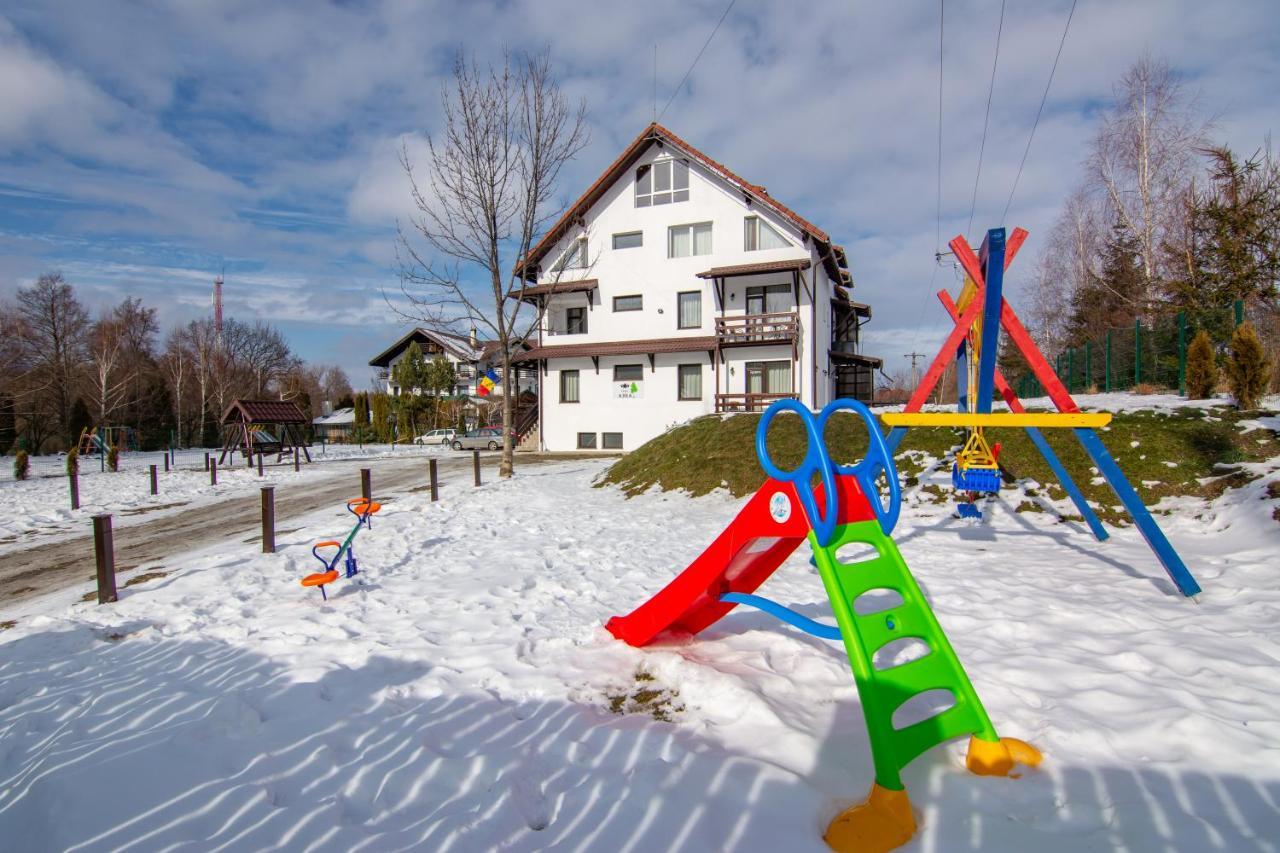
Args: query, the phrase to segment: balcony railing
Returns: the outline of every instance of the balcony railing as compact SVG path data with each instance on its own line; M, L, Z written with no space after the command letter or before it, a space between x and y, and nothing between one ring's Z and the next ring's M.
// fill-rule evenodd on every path
M798 339L799 331L799 315L795 312L776 312L778 313L751 314L728 317L716 317L715 322L716 334L721 346L768 344L773 343L791 343Z
M385 381L389 379L390 375L390 370L387 368L380 368L375 371L376 380L381 381Z
M762 412L776 400L785 399L798 399L796 394L792 393L725 393L716 395L716 412Z

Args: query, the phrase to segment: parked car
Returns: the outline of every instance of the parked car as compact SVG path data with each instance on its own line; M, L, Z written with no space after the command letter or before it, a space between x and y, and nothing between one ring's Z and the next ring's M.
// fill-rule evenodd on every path
M483 427L454 438L451 445L454 450L473 449L481 449L496 450L500 448L502 443L502 427Z
M418 444L427 444L432 445L437 444L448 445L452 443L457 436L456 430L452 429L435 429L414 438L414 442Z

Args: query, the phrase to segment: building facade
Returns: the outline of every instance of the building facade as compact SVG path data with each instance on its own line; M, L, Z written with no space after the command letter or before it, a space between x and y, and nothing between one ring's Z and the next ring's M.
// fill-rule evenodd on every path
M870 401L878 361L859 352L859 328L870 316L870 307L848 299L852 283L844 250L823 231L659 125L649 125L550 231L518 269L529 283L523 297L542 311L536 344L522 358L538 368L539 444L544 450L633 449L674 425L713 412L760 411L777 398L793 397L816 409L839 395Z
M455 387L445 392L447 396L478 396L478 382L490 368L502 380L500 349L494 342L478 341L473 333L470 337L424 328L413 328L368 363L375 369L375 377L389 395L398 396L402 390L394 381L394 368L406 355L411 343L418 343L425 359L444 358L454 367L456 382ZM493 393L501 395L503 386L501 382Z

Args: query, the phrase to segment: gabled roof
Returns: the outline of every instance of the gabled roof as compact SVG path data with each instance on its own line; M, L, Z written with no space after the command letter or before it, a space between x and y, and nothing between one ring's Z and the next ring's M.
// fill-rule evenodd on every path
M477 350L471 347L469 338L451 333L420 327L410 330L385 350L370 360L369 365L373 367L387 367L392 359L409 346L411 342L417 339L425 339L433 342L461 361L473 361L481 359L484 347L491 342L481 342L481 348Z
M293 402L274 400L238 400L232 402L221 418L221 423L225 424L237 418L246 424L302 424L307 420L300 408Z
M750 183L680 138L664 127L654 122L647 126L622 153L565 213L536 246L531 249L526 260L517 262L516 271L535 281L537 266L545 255L606 192L621 177L636 163L651 144L671 145L686 154L742 191L751 202L761 204L820 243L819 251L824 257L824 265L829 266L832 278L839 278L836 269L844 251L833 252L829 235L768 194L764 187Z

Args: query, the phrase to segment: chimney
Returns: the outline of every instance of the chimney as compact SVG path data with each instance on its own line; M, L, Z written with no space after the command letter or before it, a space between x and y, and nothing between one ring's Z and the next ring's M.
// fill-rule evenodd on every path
M478 349L479 345L476 328L473 325L470 329L469 338L469 343L472 349Z
M333 406L331 401L326 400L321 403L321 411L323 416L328 416L333 414Z

